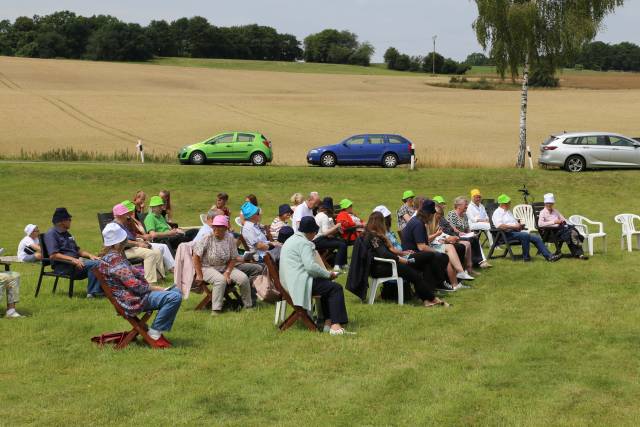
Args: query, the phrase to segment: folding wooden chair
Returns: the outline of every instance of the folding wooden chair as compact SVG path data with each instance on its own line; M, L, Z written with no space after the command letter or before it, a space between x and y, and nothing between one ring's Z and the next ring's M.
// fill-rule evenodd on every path
M242 299L237 290L234 284L230 284L232 285L227 285L225 292L225 302L229 305L233 307L243 306ZM212 304L212 290L208 288L208 283L203 281L200 287L204 295L202 300L195 308L195 310L199 310L210 309Z
M142 314L142 317L136 316L128 316L124 310L117 302L112 293L110 288L106 282L104 275L100 272L98 268L93 268L93 272L98 280L105 295L120 316L129 322L132 327L130 331L103 334L97 337L93 337L92 340L100 345L104 342L115 342L114 349L122 349L126 347L140 335L149 346L153 348L158 348L156 341L151 338L148 334L148 328L147 323L152 314L152 310ZM106 336L106 339L100 339Z
M294 310L284 321L279 327L280 331L285 331L298 321L300 321L306 326L308 330L314 332L318 331L317 326L304 308L299 306L295 306L289 294L280 282L278 269L270 255L267 253L264 257L264 262L267 267L270 277L273 282L276 289L280 294L282 298L281 302L285 302L291 306Z

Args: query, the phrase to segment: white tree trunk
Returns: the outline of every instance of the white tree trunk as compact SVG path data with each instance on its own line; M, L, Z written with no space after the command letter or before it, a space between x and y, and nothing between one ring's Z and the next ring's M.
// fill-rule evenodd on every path
M529 65L527 57L523 69L523 76L521 100L520 121L520 142L517 163L517 168L525 168L525 161L527 142L527 129L526 125L527 117L528 93Z

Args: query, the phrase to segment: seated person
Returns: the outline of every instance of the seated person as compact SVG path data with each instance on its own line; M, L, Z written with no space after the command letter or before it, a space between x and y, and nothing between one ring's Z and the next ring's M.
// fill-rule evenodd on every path
M352 244L363 230L363 225L361 220L357 217L353 211L353 203L348 199L343 199L340 203L340 211L336 218L336 223L341 225L342 229L342 237L348 244Z
M126 220L126 225L129 231L134 234L137 240L141 239L151 245L151 248L159 250L162 256L164 268L165 272L173 272L175 264L175 260L168 245L164 244L165 243L152 242L152 236L146 232L145 228L143 223L139 221L135 215L135 207L134 203L128 200L126 200L120 203L127 208L128 212Z
M337 278L339 273L328 271L316 261L316 254L315 247L312 242L319 229L315 220L312 216L302 217L299 224L298 231L286 241L282 248L279 266L279 275L283 286L289 293L294 305L308 310L312 310L312 296L320 296L322 309L325 321L325 330L332 335L343 335L347 333L343 327L348 321L343 290L342 286L330 280Z
M222 211L224 215L230 218L231 214L230 210L227 206L229 198L228 194L224 192L221 192L217 194L216 203L211 208L211 210L217 209Z
M249 202L245 202L241 207L241 211L245 220L242 229L242 235L246 242L249 248L249 252L254 253L257 261L261 262L266 252L276 246L281 245L279 242L269 242L265 234L260 226L261 215L258 207Z
M290 200L290 204L291 208L295 211L295 208L304 202L304 196L300 193L295 193L291 196Z
M447 305L435 296L435 285L426 281L420 271L409 266L415 262L410 251L403 251L399 250L388 240L387 236L388 228L385 222L384 214L387 213L390 221L391 217L391 213L386 207L382 206L370 215L362 237L373 253L373 257L396 260L397 269L398 275L407 281L413 284L416 294L422 301L425 307L432 307L438 305ZM373 261L371 268L371 275L374 277L388 277L391 273L391 265L388 263Z
M294 210L292 218L292 227L295 231L298 227L302 218L308 216L314 216L314 211L320 204L320 198L318 192L311 192L308 197L307 200L297 206Z
M219 215L224 215L224 213L221 209L213 208L208 211L206 220L206 224L201 227L198 232L196 236L193 240L195 242L202 240L207 235L213 233L213 228L212 223L214 218Z
M459 237L462 242L468 242L471 254L472 264L483 268L487 268L491 267L484 255L478 236L474 234L470 228L466 214L469 203L465 197L459 196L454 201L454 209L449 212L446 217L447 227L444 229L445 233L454 235ZM468 270L469 273L473 274L473 270Z
M294 233L293 228L287 226L283 226L285 227L281 227L276 240L283 245ZM269 254L277 266L280 259L281 250L283 246L279 245L268 251Z
M143 222L146 216L145 209L146 198L147 198L145 191L140 190L136 192L133 201L134 206L135 204L135 216L138 221Z
M333 261L335 271L341 271L347 267L347 244L339 236L342 230L342 224L334 224L333 213L333 202L331 198L327 196L319 207L319 211L315 217L316 222L319 227L319 231L314 240L315 245L317 250L323 250L336 251L335 257Z
M179 228L172 228L162 215L162 212L165 206L163 200L158 196L153 196L150 200L149 206L151 210L145 218L144 223L146 231L151 235L154 240L164 240L172 250L174 256L178 246L182 243L192 241L198 230L189 230L186 232Z
M129 209L121 203L113 207L112 211L114 218L114 223L127 233L127 240L125 243L126 248L124 253L128 260L136 258L143 259L144 271L145 280L151 285L156 285L158 282L158 273L161 277L165 276L164 264L162 255L160 250L152 248L150 244L142 239L138 240L135 234L129 229Z
M288 222L294 212L288 204L283 204L279 206L278 215L272 222L270 227L270 231L272 240L277 240L279 232L282 227L289 226L289 222Z
M434 202L439 201L436 204L436 211L433 216L427 227L427 234L429 243L429 247L433 248L436 252L448 255L448 264L446 270L448 279L441 289L448 292L452 291L456 291L465 287L458 280L473 280L473 277L467 274L464 266L466 249L462 244L458 243L459 239L457 236L453 236L446 234L443 230L443 212L444 200L439 196L435 196Z
M6 318L18 318L23 316L16 311L16 305L19 301L20 277L19 273L12 271L2 271L0 274L0 300L6 291L7 299L7 307L5 315Z
M472 231L484 231L487 237L490 247L493 243L493 237L490 232L491 226L489 217L483 204L482 203L482 196L480 190L476 189L472 189L470 194L471 196L471 203L468 204L466 215L469 225L469 229Z
M213 233L206 236L201 240L194 244L193 251L193 261L196 274L196 285L201 284L203 281L212 285L212 315L221 314L227 285L235 284L239 286L243 304L246 309L253 306L250 281L248 276L236 267L239 256L234 238L228 231L229 222L227 216L220 215L215 217L212 223Z
M168 290L149 284L140 271L132 266L124 254L127 238L127 234L118 224L110 223L103 230L104 251L98 269L104 275L106 284L110 289L116 301L128 316L135 316L142 312L157 310L155 319L148 331L148 335L155 341L155 347L160 348L172 347L163 334L171 329L182 301L182 296L180 292L175 286Z
M404 228L415 212L413 205L415 195L413 191L408 190L403 193L402 200L403 204L397 211L397 215L398 231L401 232Z
M492 219L494 226L499 229L505 231L506 238L517 240L522 244L523 261L527 262L531 261L530 254L530 245L532 242L548 262L554 262L561 258L557 255L552 255L549 251L540 237L523 231L524 225L517 221L510 210L511 198L505 194L503 194L498 197L499 208L493 214Z
M87 298L92 298L96 296L103 296L99 283L92 271L92 269L100 264L99 258L88 252L81 249L77 244L73 236L69 233L72 217L65 207L57 208L52 217L53 227L46 232L43 239L47 249L53 270L59 274L66 274L73 275L75 280L82 280L88 277Z
M584 255L582 247L583 236L581 236L576 227L568 223L561 213L554 208L555 202L555 196L551 193L546 193L544 197L545 208L539 213L538 227L543 228L552 228L556 230L560 239L567 244L573 257L588 261L588 257Z
M18 259L23 262L36 262L42 259L41 248L39 244L39 237L40 233L37 225L29 224L24 228L25 236L19 243L17 254Z
M177 226L176 222L174 221L173 212L171 201L171 198L169 190L161 190L158 196L162 199L163 203L163 207L161 213L161 214L168 224L169 224L173 227Z

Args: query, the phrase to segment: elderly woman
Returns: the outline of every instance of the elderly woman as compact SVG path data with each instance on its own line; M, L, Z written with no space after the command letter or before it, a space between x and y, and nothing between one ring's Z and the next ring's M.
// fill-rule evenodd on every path
M116 301L124 310L127 315L134 316L144 311L158 310L154 321L148 331L148 335L155 341L155 348L167 348L172 346L163 335L164 332L170 331L182 301L182 296L178 288L172 287L168 290L155 286L150 285L145 279L142 273L131 265L124 254L127 238L127 234L118 224L110 223L103 229L104 248L98 269L105 277L106 283L109 287Z
M471 201L467 208L466 215L469 225L469 229L472 231L484 232L487 237L490 247L493 243L493 238L490 232L491 226L490 219L482 202L482 196L479 189L472 189L470 193Z
M302 218L297 232L286 241L282 248L279 266L279 273L281 282L291 296L294 305L311 311L312 295L320 295L325 322L325 330L332 335L343 335L347 333L342 325L349 323L345 304L343 289L340 285L330 280L337 278L338 272L330 272L316 261L316 254L313 240L319 229L314 217L308 216Z
M539 213L538 227L543 228L552 228L557 230L558 237L567 244L573 257L585 260L589 258L583 254L582 243L584 239L573 225L569 224L561 213L554 208L555 204L555 196L551 193L544 194L544 200L545 208Z
M415 211L413 204L415 196L414 191L408 190L403 193L402 198L403 205L397 210L397 217L398 231L401 232L404 228L413 215Z
M478 237L471 231L466 214L467 208L469 204L468 200L464 196L459 196L454 201L454 209L447 214L446 220L449 226L445 231L446 233L458 236L462 243L468 242L467 246L471 251L471 259L473 264L481 267L479 268L487 268L491 267L485 257Z
M239 286L244 307L249 309L253 306L250 281L248 276L236 267L239 259L236 243L234 238L228 231L229 222L227 216L220 215L215 217L212 223L213 232L194 244L193 251L193 262L196 274L196 285L205 282L212 285L212 315L217 315L222 313L224 298L227 285L235 284Z
M38 262L42 257L41 248L39 244L39 240L40 232L38 226L34 224L29 224L24 228L25 237L19 242L17 254L18 259L23 262Z

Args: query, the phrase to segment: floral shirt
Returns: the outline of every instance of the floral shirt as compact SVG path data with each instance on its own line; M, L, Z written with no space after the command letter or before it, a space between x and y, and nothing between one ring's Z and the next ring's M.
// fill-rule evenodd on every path
M205 267L212 267L218 269L225 268L228 263L231 259L235 259L238 255L237 247L234 239L232 233L227 233L223 239L219 241L213 234L209 234L194 244L193 253L201 258L202 266Z
M447 220L451 226L457 228L461 233L465 233L469 231L469 224L468 219L466 215L460 217L455 210L451 210L447 215Z
M99 267L100 272L105 276L106 282L110 288L118 304L123 308L127 315L134 316L143 311L146 302L151 291L150 286L145 279L143 271L139 269L134 268L126 258L121 253L113 252L108 252L101 260Z
M398 229L400 232L405 227L407 222L405 218L403 217L408 214L411 218L415 212L415 210L411 207L407 206L407 204L403 204L397 211L397 215Z

